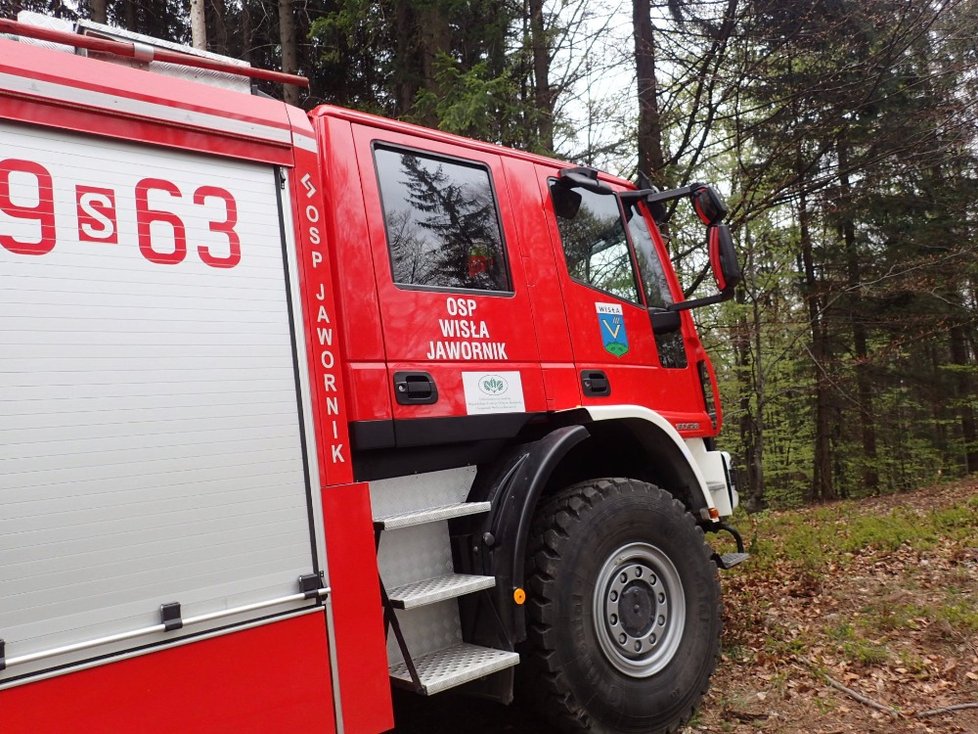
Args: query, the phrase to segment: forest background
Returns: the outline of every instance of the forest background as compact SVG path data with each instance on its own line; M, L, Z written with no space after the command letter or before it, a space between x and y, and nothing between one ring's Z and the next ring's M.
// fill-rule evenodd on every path
M187 44L193 35L211 51L310 77L309 90L269 85L264 91L308 108L327 101L634 176L643 171L662 189L704 180L718 185L731 204L730 222L747 276L734 301L696 313L717 371L725 410L723 446L739 457L742 493L750 509L880 494L978 472L978 261L978 0L604 0L80 0L0 0L0 16L13 17L21 8L63 17L81 16ZM670 226L672 253L684 284L698 281L702 227L688 226L678 210Z

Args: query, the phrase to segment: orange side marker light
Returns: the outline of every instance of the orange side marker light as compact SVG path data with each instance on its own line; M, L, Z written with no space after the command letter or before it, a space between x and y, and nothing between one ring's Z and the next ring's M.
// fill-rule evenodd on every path
M526 599L526 594L524 589L517 587L513 593L513 598L515 603L520 606L524 604Z

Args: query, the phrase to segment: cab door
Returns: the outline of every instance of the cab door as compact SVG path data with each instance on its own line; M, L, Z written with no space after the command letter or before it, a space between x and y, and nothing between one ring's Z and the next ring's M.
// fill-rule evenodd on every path
M478 147L463 147L394 130L354 124L354 136L361 175L382 324L397 443L460 441L513 435L526 420L526 414L546 409L537 347L515 227L508 200L501 158ZM452 418L422 425L403 421Z
M558 269L570 331L575 363L580 379L582 405L639 405L661 413L686 435L704 434L712 429L697 371L701 348L688 313L680 316L682 328L669 334L654 334L649 309L665 307L681 296L667 263L662 241L643 204L627 198L623 206L612 193L599 193L578 188L570 189L556 185L558 171L539 165L539 182L550 209L549 226L557 253Z

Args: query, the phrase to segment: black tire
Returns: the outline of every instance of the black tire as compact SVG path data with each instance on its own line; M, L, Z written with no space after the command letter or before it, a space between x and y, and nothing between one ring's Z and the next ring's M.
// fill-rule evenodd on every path
M675 732L689 720L706 691L718 657L721 614L717 571L701 529L679 501L661 488L637 480L615 479L594 480L567 488L542 503L535 516L527 552L528 638L521 651L523 658L519 673L521 698L561 731L606 734L662 734Z

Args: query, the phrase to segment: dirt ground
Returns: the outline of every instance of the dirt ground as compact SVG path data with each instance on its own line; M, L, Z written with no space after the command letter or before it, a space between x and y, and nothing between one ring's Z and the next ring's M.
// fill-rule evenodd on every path
M917 733L978 734L978 520L978 482L962 482L903 494L782 513L770 513L757 520L740 519L746 536L754 538L756 555L749 563L722 575L725 604L724 651L707 697L685 734L705 732L804 734L890 734ZM425 702L400 694L397 699L397 734L489 733L536 734L549 731L528 712L446 694Z

